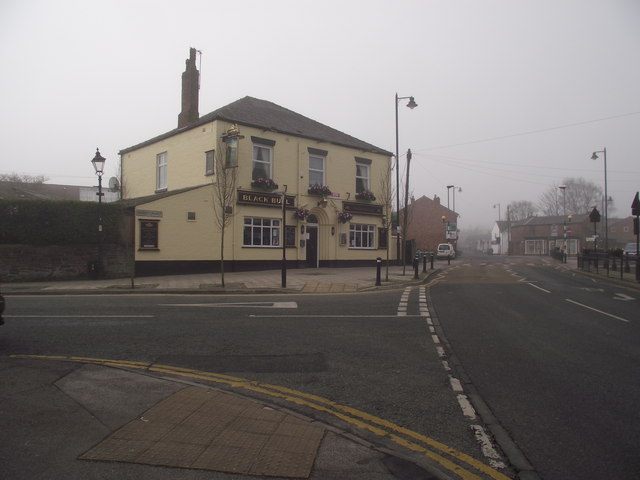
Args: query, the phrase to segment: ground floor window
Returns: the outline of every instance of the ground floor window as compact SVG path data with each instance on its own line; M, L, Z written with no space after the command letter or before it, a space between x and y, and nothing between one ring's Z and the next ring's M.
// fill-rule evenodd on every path
M281 220L277 219L247 217L244 219L243 240L243 246L250 246L275 247L280 246L281 228Z
M373 249L375 246L374 241L375 225L357 224L350 224L349 239L349 246L352 248L360 248Z
M545 240L525 240L525 255L541 255L545 254Z
M576 255L578 252L578 239L559 239L557 240L553 240L549 241L549 252L552 252L554 248L562 250L566 245L565 253L568 255Z

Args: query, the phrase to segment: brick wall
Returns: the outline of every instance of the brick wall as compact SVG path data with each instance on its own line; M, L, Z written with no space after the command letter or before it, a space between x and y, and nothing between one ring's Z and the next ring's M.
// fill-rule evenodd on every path
M0 282L13 282L81 279L90 277L88 265L90 261L97 261L97 245L56 246L45 246L41 247L20 245L12 246L1 245L0 250ZM127 259L126 251L121 245L103 245L104 273L104 278L121 278L129 275L131 259Z

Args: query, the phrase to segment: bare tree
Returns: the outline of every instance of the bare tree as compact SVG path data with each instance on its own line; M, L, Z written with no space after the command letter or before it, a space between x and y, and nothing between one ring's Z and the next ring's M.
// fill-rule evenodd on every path
M512 202L508 205L509 219L511 221L516 221L523 220L535 214L536 213L536 209L533 203L529 201L523 200L525 201L518 201Z
M9 174L0 174L0 181L17 183L40 184L45 182L49 179L42 175L35 176L27 175L22 175L15 173Z
M383 226L387 233L386 263L385 268L385 281L389 281L390 242L390 234L393 222L393 198L394 192L391 179L391 162L389 162L388 167L384 175L381 177L379 185L380 189L380 200L382 204L383 212L382 220Z
M212 190L214 215L221 233L220 250L220 262L221 284L225 288L224 268L224 251L226 227L230 224L233 214L233 205L235 200L237 177L237 151L231 141L220 144L219 145L227 148L218 148L213 152L215 167L215 175L212 180L213 186ZM233 126L227 133L230 140L241 138L238 134L237 127Z
M539 203L539 208L544 215L563 215L566 210L566 215L571 215L588 213L594 206L599 205L603 198L602 191L599 186L582 178L566 178L561 185L554 184L540 196ZM565 187L560 190L560 186Z

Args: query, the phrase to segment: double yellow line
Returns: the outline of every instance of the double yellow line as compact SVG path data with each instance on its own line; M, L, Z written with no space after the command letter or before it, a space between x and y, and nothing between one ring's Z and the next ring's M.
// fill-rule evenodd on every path
M488 477L495 480L511 480L509 477L466 454L458 451L433 439L380 418L350 407L338 404L328 399L283 387L261 383L231 376L178 367L150 363L71 356L10 355L11 358L20 358L71 361L75 362L97 364L114 367L135 369L224 384L230 387L255 392L277 398L321 412L329 414L359 428L366 430L380 437L384 437L405 448L422 454L448 472L456 475L463 480L482 480ZM472 470L485 475L480 476Z

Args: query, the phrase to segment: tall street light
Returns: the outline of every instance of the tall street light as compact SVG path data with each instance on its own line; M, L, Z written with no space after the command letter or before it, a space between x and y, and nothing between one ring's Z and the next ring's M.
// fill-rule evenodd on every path
M567 226L566 203L566 185L559 185L558 188L562 191L563 203L563 263L566 263L565 257L567 248Z
M281 287L286 289L287 283L287 278L286 255L286 232L287 228L286 223L286 206L287 200L286 196L287 190L287 185L283 185L284 189L281 193L282 211L282 249L281 272Z
M462 191L461 187L458 187L454 185L449 185L447 186L448 198L449 201L449 189L453 189L453 210L451 211L455 212L455 192L457 187L459 193L460 192ZM449 208L449 204L448 202L447 208Z
M604 227L605 231L605 252L608 252L608 201L607 178L607 162L606 147L601 151L594 151L591 158L592 160L596 160L599 158L597 154L602 152L604 163L604 217L605 223Z
M399 224L400 197L399 190L400 185L399 174L399 139L398 116L398 104L400 100L409 99L409 101L406 106L412 110L418 106L413 96L405 97L399 97L397 93L395 95L395 122L396 144L395 154L396 158L396 202L397 220ZM397 261L400 261L400 242L397 242L396 247L396 251ZM397 238L400 238L399 234Z
M96 267L97 271L96 272L97 276L101 276L102 272L102 210L101 206L103 193L102 192L102 177L104 170L106 159L100 155L99 149L97 147L95 156L91 161L95 170L95 172L98 177L98 191L96 195L98 196L98 264Z

